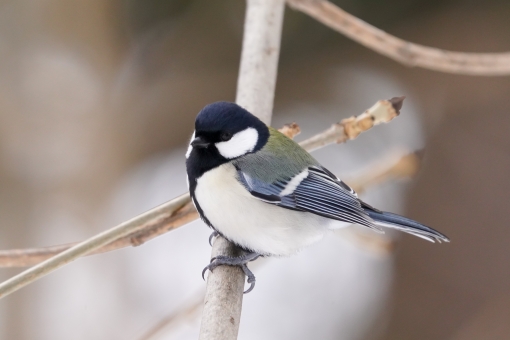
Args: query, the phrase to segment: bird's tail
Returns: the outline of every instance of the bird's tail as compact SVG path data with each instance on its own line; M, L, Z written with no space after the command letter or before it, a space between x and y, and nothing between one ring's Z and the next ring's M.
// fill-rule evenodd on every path
M383 227L396 229L433 242L437 241L439 242L450 242L449 238L437 231L433 229L408 218L393 213L387 212L377 211L370 209L365 209L366 213L373 219L376 225Z

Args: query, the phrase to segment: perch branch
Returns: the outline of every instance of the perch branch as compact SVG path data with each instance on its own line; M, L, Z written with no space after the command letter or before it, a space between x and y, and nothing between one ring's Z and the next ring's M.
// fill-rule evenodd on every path
M501 76L510 74L510 52L496 53L469 53L449 51L417 44L409 42L391 35L346 12L329 1L323 0L286 0L290 7L300 11L312 17L323 24L343 34L349 38L375 51L407 66L424 68L448 73L485 76Z
M247 0L242 49L236 96L236 103L245 108L264 122L269 125L271 121L272 115L282 28L285 6L284 0ZM241 315L245 275L239 267L221 266L208 274L206 291L200 329L199 340L233 340L237 339ZM243 251L222 237L217 237L213 245L212 257L223 256L242 256Z
M240 267L232 266L219 266L209 273L203 305L202 318L201 322L199 340L206 340L210 339L215 340L233 340L237 339L240 321L242 306L242 301L245 282L245 275ZM215 240L212 249L211 258L222 256L237 257L243 255L244 251L234 245L219 235Z
M33 265L37 265L0 284L0 298L34 281L65 264L85 255L101 253L118 249L129 246L138 246L151 239L188 223L198 218L198 214L190 202L189 194L187 193L87 240L80 243L61 245L39 248L6 250L0 251L0 267L23 267ZM345 137L347 129L337 128L331 133L332 127L303 142L304 148L309 151L308 147L320 148L336 142L342 143L349 139ZM377 109L378 115L387 116L384 120L374 116L368 119L377 122L390 121L389 117L394 117L402 105L402 96L399 100L393 99L380 101L380 107L387 108L381 112ZM298 125L293 123L282 131L292 137L300 131ZM376 124L361 124L363 131L370 129ZM107 240L100 238L101 242L97 242L96 238L104 234ZM360 121L355 117L350 117L347 121ZM358 117L365 117L369 109ZM76 252L73 247L79 247ZM61 257L64 252L68 255ZM355 138L358 134L350 137ZM332 125L336 126L341 123Z

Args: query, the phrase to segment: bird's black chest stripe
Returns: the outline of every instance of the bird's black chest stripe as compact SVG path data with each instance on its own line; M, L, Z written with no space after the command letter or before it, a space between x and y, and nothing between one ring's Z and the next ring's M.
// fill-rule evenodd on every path
M224 162L213 155L211 150L199 150L193 149L186 161L186 167L191 198L201 218L209 227L218 232L216 229L205 215L196 197L195 193L197 185L197 179L201 177L206 172L220 165Z
M218 232L218 231L207 218L204 213L197 199L195 194L197 183L197 179L195 178L189 178L189 176L188 175L189 185L190 195L193 202L200 216L200 217L209 227Z

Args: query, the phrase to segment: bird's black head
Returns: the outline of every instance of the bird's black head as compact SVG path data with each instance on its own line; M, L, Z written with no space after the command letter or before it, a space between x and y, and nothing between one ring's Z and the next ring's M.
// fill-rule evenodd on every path
M207 171L231 160L259 150L265 145L269 137L269 129L263 122L243 108L234 103L224 102L217 102L208 105L203 108L198 115L195 122L195 130L188 149L187 156L187 165L188 175L192 172L197 177Z

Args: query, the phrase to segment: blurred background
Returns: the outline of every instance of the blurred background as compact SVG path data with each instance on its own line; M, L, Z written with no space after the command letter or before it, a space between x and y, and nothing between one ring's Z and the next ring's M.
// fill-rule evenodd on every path
M451 238L451 244L432 244L411 236L387 235L398 246L387 248L368 247L343 230L291 258L259 260L252 266L257 278L257 288L245 297L239 339L510 339L510 234L508 214L510 207L510 77L468 77L404 67L353 42L300 13L286 9L275 103L274 127L296 120L303 130L301 140L348 116L361 113L379 99L407 95L401 117L344 145L328 147L314 154L322 163L348 182L407 152L425 149L421 172L411 181L395 180L367 189L362 198L379 208L399 212L439 229ZM0 1L0 249L54 245L81 240L185 192L184 154L196 113L209 102L234 99L244 20L243 0L100 0L78 1L54 0ZM189 308L202 299L205 285L199 274L209 260L208 229L199 221L138 247L82 259L0 301L0 339L197 339L201 311ZM470 52L500 52L510 50L510 2L502 0L469 1L451 0L335 0L343 9L403 39L435 47ZM0 280L14 275L20 269L0 269Z

